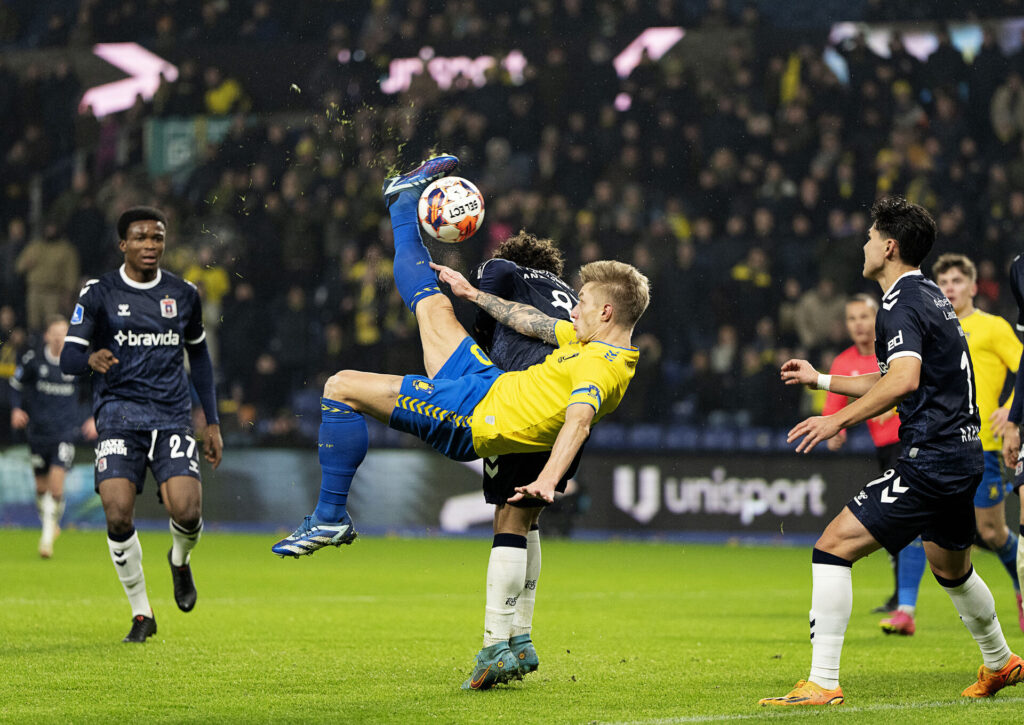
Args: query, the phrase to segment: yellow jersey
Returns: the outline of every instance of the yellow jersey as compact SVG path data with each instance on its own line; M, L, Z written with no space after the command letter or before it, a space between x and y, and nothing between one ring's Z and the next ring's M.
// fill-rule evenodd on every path
M617 407L634 375L639 355L637 348L621 348L597 341L579 343L571 322L560 320L554 324L558 347L541 362L521 371L506 372L499 377L473 411L471 425L474 449L482 457L511 452L528 452L550 450L565 420L566 408L575 403L591 405L595 411L594 424Z
M980 440L985 451L996 451L1001 449L1000 442L993 433L989 418L999 405L999 397L1003 390L1007 373L1016 373L1023 347L1009 323L1002 318L980 310L976 310L959 321L966 335L975 377L976 399L981 420Z

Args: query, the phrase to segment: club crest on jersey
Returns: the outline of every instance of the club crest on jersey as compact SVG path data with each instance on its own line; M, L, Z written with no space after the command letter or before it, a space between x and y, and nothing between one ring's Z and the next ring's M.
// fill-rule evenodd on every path
M415 390L427 393L428 395L433 393L434 389L434 385L429 382L421 380L413 380L412 386L414 390Z
M172 318L177 317L177 311L176 300L171 298L165 298L161 300L161 315L165 318Z
M129 304L125 303L119 303L117 313L118 316L130 316L130 311Z

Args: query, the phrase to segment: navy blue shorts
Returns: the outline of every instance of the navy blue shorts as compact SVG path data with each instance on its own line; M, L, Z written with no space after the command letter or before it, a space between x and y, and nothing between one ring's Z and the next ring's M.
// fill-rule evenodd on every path
M467 336L433 378L415 375L404 376L399 395L388 423L391 428L415 435L448 458L459 461L467 461L479 458L473 447L471 421L472 412L490 389L494 382L504 371L496 367L477 344Z
M159 485L174 477L190 477L201 481L199 462L199 444L190 428L177 428L148 431L107 431L101 432L95 448L95 488L98 493L101 481L116 478L125 478L135 484L138 493L142 493L147 465Z
M486 502L497 506L505 505L510 497L514 495L516 487L527 485L535 481L550 457L550 451L507 454L485 458L483 464L483 489ZM582 453L582 447L565 475L555 488L556 492L564 492L568 480L575 475ZM525 498L508 505L519 508L531 508L548 506L547 502L537 498Z
M981 483L978 487L974 499L974 507L979 508L992 508L1004 500L1006 488L1003 481L1000 463L1001 453L997 451L983 451L985 469Z
M895 467L869 483L846 505L886 551L895 555L918 536L943 548L957 551L969 548L975 540L974 494L982 477L980 456L966 457L958 459L936 457L926 461L901 457Z
M69 441L37 441L29 440L30 462L35 475L44 475L52 467L57 466L69 471L73 464L75 449L73 443Z

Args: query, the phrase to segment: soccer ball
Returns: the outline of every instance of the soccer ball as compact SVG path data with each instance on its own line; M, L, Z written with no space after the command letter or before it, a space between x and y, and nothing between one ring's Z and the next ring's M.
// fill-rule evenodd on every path
M444 177L433 182L422 193L418 203L418 215L422 228L433 238L446 243L460 243L472 236L479 228L484 218L484 203L482 195L475 185L462 177Z

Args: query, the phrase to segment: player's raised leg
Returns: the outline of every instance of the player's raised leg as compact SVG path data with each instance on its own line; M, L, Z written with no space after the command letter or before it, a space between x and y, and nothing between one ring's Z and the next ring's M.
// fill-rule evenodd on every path
M897 590L897 608L891 615L881 620L880 627L887 634L895 634L910 636L915 633L916 627L914 618L921 580L925 570L927 562L922 542L919 538L899 552L897 559L899 570L897 578L899 583Z
M976 698L992 696L1004 687L1016 685L1024 679L1024 661L1011 651L1001 630L996 613L994 600L988 587L974 569L971 563L969 548L959 551L945 549L929 541L924 546L934 576L950 597L959 614L960 618L979 646L983 659L983 665L979 668L978 681L962 691L962 696Z
M321 404L322 419L318 440L318 452L322 475L320 492L316 508L293 533L273 545L271 551L281 556L297 557L310 554L326 546L338 546L351 543L358 536L347 510L347 499L353 478L368 449L368 436L364 412L386 423L395 407L403 379L399 376L385 375L346 370L335 374L326 383Z
M396 286L406 304L416 315L423 349L425 369L428 376L433 377L468 334L456 318L450 300L440 292L435 272L429 266L431 258L421 236L417 207L422 190L433 181L446 175L457 167L459 159L450 155L442 155L427 161L407 174L390 178L384 182L383 195L390 212L395 248L394 275Z
M110 478L99 483L99 492L106 517L108 532L108 548L117 573L132 609L132 627L123 642L143 642L158 630L148 598L142 564L142 549L133 521L136 485L126 478Z
M172 546L167 555L172 575L173 590L176 603L181 611L188 612L194 608L197 598L197 593L190 565L191 552L199 541L203 530L202 507L202 492L200 480L185 476L175 476L160 485L161 497L170 516L169 527L172 538Z

